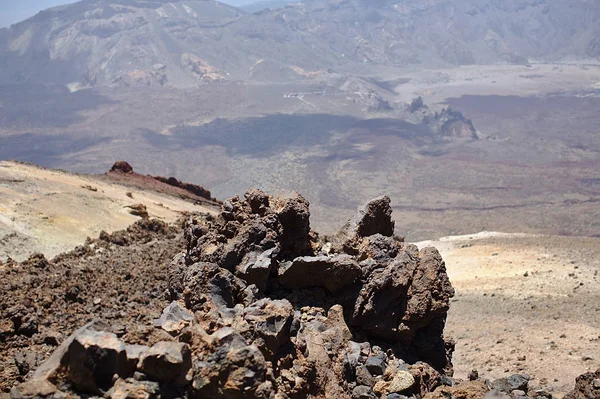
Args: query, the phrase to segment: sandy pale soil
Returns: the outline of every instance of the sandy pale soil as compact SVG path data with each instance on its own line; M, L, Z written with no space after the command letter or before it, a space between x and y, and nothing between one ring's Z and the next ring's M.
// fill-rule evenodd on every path
M596 370L600 365L600 287L598 283L600 268L600 238L544 236L514 234L480 233L475 235L445 238L438 241L422 242L418 246L433 245L439 248L446 262L449 274L457 293L452 303L446 332L457 341L454 363L457 377L464 378L473 367L486 378L498 378L510 373L525 372L530 374L538 384L552 386L561 393L572 388L575 377L587 371Z
M150 217L172 222L181 216L181 212L215 212L210 207L196 205L192 202L154 191L113 184L97 177L77 175L59 171L44 169L29 165L10 162L0 162L0 260L10 256L16 260L24 260L31 252L42 252L49 258L73 248L83 243L87 237L97 237L102 230L111 232L124 229L140 218L130 214L128 206L142 204L146 206ZM126 193L131 193L131 199Z

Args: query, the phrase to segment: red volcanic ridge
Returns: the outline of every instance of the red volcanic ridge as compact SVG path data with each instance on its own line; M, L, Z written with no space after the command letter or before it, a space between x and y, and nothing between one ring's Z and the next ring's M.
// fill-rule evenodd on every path
M199 185L183 182L173 177L154 176L135 173L133 168L127 161L116 161L113 165L108 173L109 177L127 177L129 181L151 186L153 188L163 191L158 183L156 182L179 189L183 192L193 195L190 197L198 197L213 202L220 202L214 198L213 198L210 191ZM119 178L118 180L124 180Z

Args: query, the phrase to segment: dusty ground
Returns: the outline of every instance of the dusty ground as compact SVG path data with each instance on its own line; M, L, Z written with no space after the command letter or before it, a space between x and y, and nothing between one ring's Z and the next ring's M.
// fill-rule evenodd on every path
M439 248L446 262L450 277L457 293L452 304L447 325L447 333L457 341L454 363L457 377L464 378L473 367L487 378L497 378L510 373L525 372L535 377L538 384L547 384L562 392L571 389L575 377L587 371L596 370L600 365L600 287L598 283L600 268L600 239L593 238L482 233L473 235L448 238L438 241L418 243L419 246L431 244Z
M0 399L15 384L24 381L28 373L41 364L69 334L92 320L99 319L107 324L107 328L120 336L125 335L133 342L172 339L168 334L153 337L152 319L158 317L168 302L167 291L167 266L175 255L184 247L181 230L159 221L139 220L125 231L116 232L101 239L91 241L69 253L60 255L49 262L36 257L20 264L14 262L0 263L0 289L5 295L0 296Z
M31 252L41 252L50 258L83 243L87 237L97 237L101 231L111 232L124 229L140 218L130 214L128 206L142 204L146 206L150 217L172 223L179 218L182 212L214 212L210 206L197 205L190 201L156 191L156 187L148 188L127 185L122 181L115 185L105 176L86 176L51 170L14 162L2 161L0 165L0 260L9 256L16 260L24 260ZM126 194L131 192L131 198Z

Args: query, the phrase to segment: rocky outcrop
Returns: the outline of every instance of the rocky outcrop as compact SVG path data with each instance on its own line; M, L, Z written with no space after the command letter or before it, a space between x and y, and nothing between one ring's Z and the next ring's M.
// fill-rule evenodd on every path
M330 243L322 239L310 228L309 202L296 192L275 199L258 190L249 190L243 198L235 197L225 202L221 214L203 221L191 217L185 228L186 250L175 258L169 269L169 297L173 302L154 320L154 328L163 332L160 342L131 346L113 334L89 327L78 332L62 345L42 369L51 372L38 373L27 383L14 390L13 397L31 397L42 392L74 391L113 397L151 397L184 395L200 398L304 398L309 396L349 398L391 398L432 393L451 373L452 342L444 339L443 331L450 298L454 295L440 254L433 248L420 249L395 237L389 197L380 197L365 204Z
M156 180L174 187L180 188L197 196L216 202L216 199L213 198L210 191L201 186L189 183L182 182L174 177L170 177L168 178L160 176L151 176Z
M118 161L114 163L109 172L112 173L120 173L129 174L134 173L133 168L130 164L125 161Z
M444 108L441 112L437 112L433 115L429 115L424 118L424 123L428 125L434 133L443 138L448 139L463 139L476 140L479 138L476 130L471 120L465 117L461 112L453 110L450 108Z
M213 198L210 191L199 185L183 182L173 177L168 177L147 175L143 175L136 173L131 165L125 161L117 161L112 166L107 175L114 178L118 178L125 183L147 187L155 189L159 191L165 191L173 195L177 195L183 197L190 197L190 199L202 199L217 203L220 203L214 198ZM165 190L165 188L175 188L170 190Z
M600 368L595 372L590 372L582 375L577 378L574 390L565 396L565 399L600 399Z

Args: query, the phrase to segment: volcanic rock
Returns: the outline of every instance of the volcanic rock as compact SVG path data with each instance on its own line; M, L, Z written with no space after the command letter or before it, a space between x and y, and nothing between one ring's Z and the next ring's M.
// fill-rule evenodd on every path
M565 399L600 399L600 368L595 372L590 372L577 377L576 382L575 389L565 396Z
M284 287L292 290L315 286L323 287L331 292L335 292L357 281L361 275L361 269L357 262L349 255L337 255L335 256L299 257L290 262L285 262L280 264L278 272L279 276L278 280Z
M131 165L128 163L124 161L118 161L113 164L113 165L110 170L110 172L117 173L123 173L128 174L133 173L133 169Z
M137 392L146 397L157 395L156 382L161 396L169 389L185 391L192 397L215 398L297 398L312 397L367 398L403 392L420 395L435 390L441 383L440 373L451 369L452 342L444 340L443 327L453 292L440 254L433 248L418 249L395 238L389 197L381 197L366 204L336 238L338 244L325 247L310 227L308 202L296 193L274 198L258 190L248 190L243 199L235 197L225 201L220 216L203 219L191 217L184 226L185 251L176 256L168 268L168 297L172 302L154 322L156 328L140 326L139 331L124 333L123 340L135 339L135 345L128 345L113 334L90 329L78 332L57 350L49 366L41 366L33 380L42 388L50 390L41 380L56 381L60 389L71 382L77 392L104 393L125 397ZM152 240L152 229L166 229L141 220L130 232L103 236L100 243L127 242L137 238ZM82 353L95 361L81 365ZM429 363L404 364L400 359L412 362L423 361ZM104 352L106 357L93 357Z
M515 390L520 390L527 391L529 378L525 376L519 374L515 374L505 378L498 379L492 382L492 386L495 390L506 393L510 393Z
M159 327L168 332L169 333L177 333L187 326L195 321L195 316L178 302L174 300L168 307L164 309L160 318L155 320L154 321L155 326Z
M138 370L143 373L149 376L151 380L163 383L169 383L179 387L188 384L187 375L192 366L191 353L188 346L185 344L173 342L158 342L148 350L142 353L138 365Z

